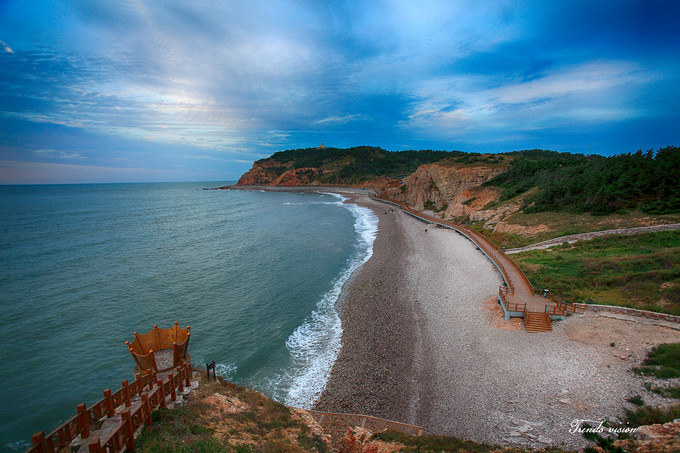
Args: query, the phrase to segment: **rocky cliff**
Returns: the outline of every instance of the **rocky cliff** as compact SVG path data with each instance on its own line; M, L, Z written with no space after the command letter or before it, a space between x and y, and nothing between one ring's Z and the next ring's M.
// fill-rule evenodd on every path
M292 167L292 162L283 163L275 161L266 160L255 161L250 170L241 176L237 184L238 185L270 185Z
M400 187L382 190L382 194L390 198L406 203L416 210L430 209L447 218L474 216L480 217L474 220L485 220L499 214L491 211L479 214L483 207L490 202L498 200L501 192L492 187L482 187L483 183L506 171L508 167L477 165L473 166L457 165L443 165L435 163L421 166L414 173L403 179Z
M244 173L238 181L237 185L242 186L256 185L271 186L290 186L321 185L323 176L333 174L335 170L313 167L293 168L294 162L292 161L284 163L268 160L262 160L254 163L252 167L248 172ZM400 184L398 179L386 177L376 177L359 183L349 184L339 184L345 186L376 188L383 188L396 187Z
M466 217L474 221L485 221L489 226L497 223L521 207L519 203L503 204L491 209L483 209L491 202L498 201L501 191L493 187L485 187L481 184L508 170L506 165L478 163L471 164L444 162L420 165L415 171L402 179L396 178L377 177L353 185L379 189L382 195L406 203L417 210L431 210L446 218L457 218ZM328 168L334 166L294 168L296 162L292 161L283 163L272 159L264 159L254 163L252 168L239 179L238 185L296 186L305 185L319 185L324 178L335 171Z

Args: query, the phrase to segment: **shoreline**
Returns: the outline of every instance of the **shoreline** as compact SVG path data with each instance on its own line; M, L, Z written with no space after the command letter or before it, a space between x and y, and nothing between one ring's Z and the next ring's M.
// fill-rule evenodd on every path
M327 192L342 194L359 194L368 195L372 189L348 186L277 186L255 185L233 185L214 188L206 188L203 190L235 190L258 191L285 192Z
M380 212L381 204L367 198L353 196L344 201L371 209L379 220L377 236L373 244L373 256L353 273L343 287L338 304L338 309L343 325L342 346L322 395L314 405L313 409L337 412L362 413L388 419L408 422L410 398L405 395L414 395L413 363L414 347L418 333L415 328L415 316L408 297L398 293L405 271L404 264L407 258L407 250L389 245L403 233L393 224L387 222L385 209ZM383 303L388 297L391 303Z
M352 196L346 202L372 208L380 220L372 257L344 284L339 310L343 326L342 347L326 386L314 409L370 415L425 427L426 433L445 435L503 446L542 448L548 446L582 448L590 444L581 435L568 432L574 419L603 420L623 416L626 409L636 408L627 399L640 393L649 404L667 404L644 390L644 379L632 373L631 368L640 364L649 348L663 342L680 341L680 332L642 321L633 322L594 314L576 315L553 324L553 332L538 334L527 333L519 319L504 321L495 297L501 277L491 262L469 241L451 230L431 229L425 234L426 225L397 209L362 196Z
M553 332L528 334L519 319L503 320L495 296L502 279L491 262L468 240L452 231L437 228L425 232L426 225L397 209L368 198L365 190L323 187L292 188L286 190L338 193L349 198L345 201L372 209L379 220L372 257L356 270L344 284L337 305L343 328L341 350L334 364L325 388L313 409L331 412L359 413L421 426L430 434L445 435L502 446L538 448L553 446L575 449L590 445L581 435L568 432L573 420L611 420L637 407L626 401L634 395L643 395L647 405L665 405L669 402L645 390L645 380L630 370L641 363L650 347L663 342L680 342L680 332L647 321L615 319L592 313L572 316L553 324Z

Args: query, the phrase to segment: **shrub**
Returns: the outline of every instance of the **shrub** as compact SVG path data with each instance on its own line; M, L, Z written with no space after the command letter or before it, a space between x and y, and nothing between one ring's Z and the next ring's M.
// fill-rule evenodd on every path
M668 379L680 377L680 343L667 343L658 345L650 351L647 357L643 362L642 367L634 369L640 374L656 376L661 379Z

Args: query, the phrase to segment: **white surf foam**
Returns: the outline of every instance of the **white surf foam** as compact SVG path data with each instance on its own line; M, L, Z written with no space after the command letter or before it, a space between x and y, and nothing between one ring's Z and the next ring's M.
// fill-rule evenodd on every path
M373 243L377 233L378 219L370 209L351 204L343 204L345 197L335 194L328 194L340 199L335 203L350 210L355 219L354 228L358 236L357 250L342 273L334 280L332 289L322 296L315 309L302 325L298 327L288 339L286 345L289 350L293 367L290 373L290 386L283 398L286 405L309 408L316 402L326 385L333 365L341 348L342 324L336 306L342 287L354 271L369 259L373 252Z
M232 380L234 377L238 367L234 364L230 364L216 363L215 368L215 373L220 376L228 380Z
M330 196L338 200L332 201L316 201L290 202L284 202L283 205L341 205L347 198L339 194L332 193L318 192L322 194Z

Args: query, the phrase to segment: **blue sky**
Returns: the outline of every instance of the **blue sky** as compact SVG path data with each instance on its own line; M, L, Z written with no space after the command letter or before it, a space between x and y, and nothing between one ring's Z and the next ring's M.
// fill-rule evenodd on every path
M320 145L343 147L369 144L391 150L430 149L494 152L533 148L608 155L680 144L680 2L674 0L430 1L218 1L74 0L68 1L0 0L0 183L27 183L234 180L257 160L279 150Z

